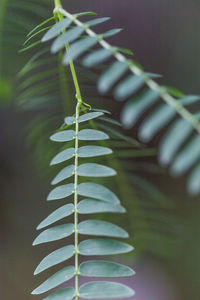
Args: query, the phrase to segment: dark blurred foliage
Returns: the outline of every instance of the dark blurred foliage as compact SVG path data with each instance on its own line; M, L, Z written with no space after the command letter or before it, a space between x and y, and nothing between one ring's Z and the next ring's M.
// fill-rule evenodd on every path
M38 111L23 111L15 107L16 99L19 95L16 74L30 57L29 53L19 55L17 51L21 48L25 35L38 23L52 15L53 1L8 1L8 10L2 20L4 0L0 0L0 41L0 125L2 129L0 139L1 190L2 194L0 205L1 230L0 263L0 291L2 299L38 299L29 295L32 288L37 284L32 275L34 268L38 262L47 252L48 247L32 248L31 244L35 234L35 227L46 214L57 206L45 202L51 175L40 166L39 160L49 161L49 154L40 154L38 150L41 139L27 146L27 133L31 131L30 121L38 122ZM129 159L126 168L134 166L136 173L128 172L128 184L122 173L119 180L123 183L123 187L131 201L123 200L128 210L128 215L119 218L118 222L124 222L126 227L131 231L137 251L135 257L130 257L129 263L136 264L138 276L132 283L138 294L134 299L139 300L153 299L154 294L154 300L177 299L183 300L187 299L198 300L200 296L200 262L198 256L200 248L200 240L198 232L200 215L200 206L198 198L193 199L187 195L185 187L185 179L171 179L165 170L161 171L155 166L157 162L156 157L149 158L139 159ZM113 44L132 49L135 55L135 59L143 65L145 70L163 74L163 82L176 87L187 93L198 93L199 87L198 83L200 66L199 51L199 34L198 30L200 23L198 12L200 7L200 3L196 1L120 0L83 0L63 1L66 8L72 12L76 12L88 10L97 11L99 16L111 16L110 26L125 28L123 32L112 40ZM152 291L147 294L141 292L149 280L152 285ZM109 104L116 119L119 114L119 106ZM166 274L165 286L162 290L162 273ZM56 126L59 126L64 114L56 120ZM136 130L126 133L136 138ZM157 147L157 140L153 140L151 147ZM29 4L30 10L29 14L24 8ZM163 270L160 274L157 268L157 264ZM57 128L48 128L49 132ZM45 135L45 144L49 138ZM153 290L161 291L156 294ZM149 189L149 196L145 193ZM43 3L40 11L40 2ZM137 257L139 262L135 263ZM103 101L99 104L104 105Z

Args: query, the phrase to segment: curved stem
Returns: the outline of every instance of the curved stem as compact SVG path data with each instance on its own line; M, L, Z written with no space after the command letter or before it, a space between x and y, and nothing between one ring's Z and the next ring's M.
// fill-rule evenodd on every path
M79 300L79 251L78 247L79 243L78 234L78 195L77 191L78 183L78 175L77 171L78 167L78 151L79 143L78 138L79 126L78 117L79 119L80 109L81 107L83 102L79 85L74 64L72 60L70 60L70 68L75 88L76 94L77 103L76 108L76 112L75 133L75 144L74 165L74 235L75 257L75 300ZM60 0L54 0L55 7L58 8L62 8L62 4ZM56 13L59 20L63 20L63 15L59 13ZM66 51L68 51L69 47L70 46L66 45Z

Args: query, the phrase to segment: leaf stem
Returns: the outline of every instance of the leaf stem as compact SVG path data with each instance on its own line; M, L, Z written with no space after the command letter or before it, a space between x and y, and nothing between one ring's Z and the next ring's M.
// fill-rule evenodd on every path
M80 110L82 102L79 99L76 107L76 111L75 136L75 159L74 178L74 225L75 241L74 239L75 247L75 290L76 300L80 299L79 298L79 259L78 240L78 208L77 210L78 202L78 195L77 191L78 183L78 175L77 171L78 165L78 149L79 145L78 140L79 124L78 120L80 112Z
M70 62L70 68L75 88L76 94L77 103L76 108L76 112L75 133L75 144L74 165L74 235L75 257L75 300L79 300L79 251L78 247L79 243L78 234L78 195L77 191L78 183L78 175L77 171L78 165L78 151L79 143L78 139L79 125L78 119L80 114L80 109L82 105L83 102L77 77L76 72L73 61L71 59ZM62 4L60 0L54 0L55 8L62 8ZM59 20L63 20L63 15L59 13L56 13ZM69 45L66 45L66 51L70 50L69 49Z

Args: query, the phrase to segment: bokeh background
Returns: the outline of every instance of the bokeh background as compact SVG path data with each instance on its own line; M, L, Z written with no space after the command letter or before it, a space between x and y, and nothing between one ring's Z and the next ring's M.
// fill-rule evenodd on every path
M33 128L29 126L30 122L37 118L38 111L23 111L16 104L18 82L16 77L17 73L30 56L16 53L21 48L25 36L32 27L52 14L53 1L41 1L43 5L40 15L34 1L20 1L15 5L13 0L0 0L0 126L1 130L0 139L0 177L1 189L0 208L0 290L1 300L17 300L42 299L42 297L31 296L30 292L45 276L35 279L32 274L37 264L48 252L47 247L32 248L31 244L36 234L35 227L53 208L44 201L49 190L49 184L52 174L46 171L38 153L38 140L30 145L27 141L27 136ZM134 254L123 260L134 267L137 273L134 279L129 279L127 283L136 290L135 300L183 300L187 299L194 300L200 299L200 239L199 235L200 205L199 197L193 198L187 194L185 186L185 178L173 179L168 175L167 171L156 168L157 161L156 157L139 159L139 163L148 163L148 168L138 171L144 180L152 184L149 197L149 208L143 201L146 196L136 190L137 197L133 196L130 203L124 202L128 208L128 217L122 217L118 220L131 232L136 250ZM199 33L200 21L199 15L200 7L199 1L172 0L101 0L63 1L64 6L72 12L87 11L96 11L99 16L111 16L110 27L124 27L123 32L112 40L114 44L134 50L135 60L140 62L147 71L163 74L165 84L177 87L187 93L199 93L200 61L199 55L200 45ZM147 147L156 148L158 144L159 136ZM113 106L114 117L118 118L120 108ZM143 225L151 229L142 232L143 238L140 237L140 231L137 226L141 229ZM16 31L6 29L7 23L12 23ZM28 5L33 8L29 16L24 8ZM132 130L127 133L137 139L136 130ZM157 216L148 220L148 213ZM142 214L135 216L136 207ZM138 166L138 161L134 158L132 163ZM25 20L25 26L21 24L17 33L17 27ZM135 191L134 178L131 185Z

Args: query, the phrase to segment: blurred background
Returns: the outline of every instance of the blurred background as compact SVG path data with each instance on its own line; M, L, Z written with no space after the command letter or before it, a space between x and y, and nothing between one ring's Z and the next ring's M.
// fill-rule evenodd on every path
M30 245L37 234L35 229L38 223L57 206L45 202L50 186L50 181L55 170L49 171L48 164L56 149L46 148L49 134L61 124L64 116L71 113L74 104L63 111L61 105L55 103L59 96L49 93L55 97L49 105L45 104L43 108L32 106L25 109L21 106L22 98L29 98L34 95L22 95L19 85L28 78L16 76L35 51L18 54L28 32L36 25L52 15L53 1L7 0L0 0L0 167L0 178L2 195L0 199L0 295L3 300L43 299L41 297L31 296L30 291L44 278L43 274L35 279L32 274L37 264L49 251L49 246L34 248ZM136 249L135 253L121 260L133 266L138 275L126 282L136 290L135 300L186 300L200 300L200 262L199 258L200 246L199 226L200 220L200 198L188 196L185 185L186 181L184 177L174 179L169 176L167 170L158 166L156 152L159 136L144 148L155 149L154 155L128 158L128 162L120 162L120 168L126 172L126 166L131 165L128 176L122 174L119 180L123 183L125 192L121 191L122 202L128 210L128 215L117 217L115 221L127 228L132 236L131 241ZM199 34L200 20L199 15L200 1L159 0L100 0L69 1L62 0L63 4L70 12L95 11L101 17L108 16L112 18L107 26L124 28L123 32L112 40L112 44L133 50L135 60L140 62L146 71L163 74L163 83L173 86L187 93L199 93L200 61L199 57L200 43ZM112 110L114 119L119 119L120 106L115 105L110 96L108 108ZM102 107L106 102L96 95L95 106ZM137 129L124 133L137 139ZM93 105L93 95L90 89L88 98ZM77 67L81 77L84 71ZM73 89L68 92L68 98L73 93ZM89 92L83 85L84 93ZM54 122L49 122L51 116Z

